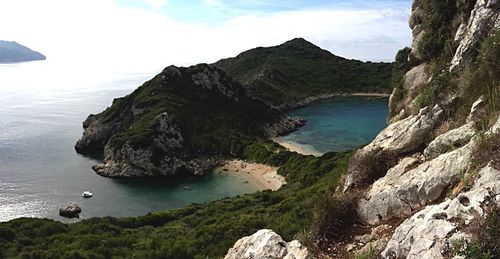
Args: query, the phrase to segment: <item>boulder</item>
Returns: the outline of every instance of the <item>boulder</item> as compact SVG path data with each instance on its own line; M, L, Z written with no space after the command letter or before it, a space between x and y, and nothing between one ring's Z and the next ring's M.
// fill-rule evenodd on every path
M484 207L489 202L493 202L500 203L500 198L497 193L500 193L500 172L495 169L492 166L488 165L479 171L479 177L475 182L470 191L460 194L456 198L447 200L437 205L428 206L403 222L395 231L382 254L383 258L405 258L410 259L433 258L445 258L441 252L448 250L450 245L452 245L454 240L465 239L469 237L460 231L462 223L467 225L475 219L484 215Z
M266 259L301 259L312 258L307 249L301 245L299 241L294 240L289 243L285 242L280 236L271 230L267 229L262 229L250 236L244 237L237 241L232 248L230 248L224 259L255 259L259 258Z
M79 213L81 213L81 207L75 203L72 203L70 204L64 208L61 208L59 211L59 215L61 216L70 218L79 217Z
M467 123L472 123L470 122L478 123L483 119L486 114L486 110L485 109L487 105L484 96L482 96L475 102L474 102L471 108L470 114L468 116L466 120Z
M431 159L435 158L440 155L454 149L462 146L469 142L471 139L477 132L474 121L457 128L449 131L435 138L428 146L423 152L425 159Z

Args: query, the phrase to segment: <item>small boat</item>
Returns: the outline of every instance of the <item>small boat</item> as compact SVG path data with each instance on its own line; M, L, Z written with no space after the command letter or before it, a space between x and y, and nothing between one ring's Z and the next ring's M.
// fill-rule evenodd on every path
M93 196L92 192L88 191L84 191L82 194L82 197L87 198L89 198Z

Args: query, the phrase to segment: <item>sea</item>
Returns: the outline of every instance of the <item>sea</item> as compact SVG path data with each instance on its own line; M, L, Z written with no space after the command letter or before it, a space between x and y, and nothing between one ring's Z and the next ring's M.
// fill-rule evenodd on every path
M91 65L73 67L48 60L42 61L0 65L0 221L6 221L21 217L38 217L70 222L93 217L109 216L122 217L143 215L151 212L182 207L192 203L200 203L255 192L258 187L243 183L238 174L224 173L213 173L204 177L179 180L168 178L142 179L113 179L101 177L92 171L91 166L100 162L97 158L87 157L76 153L73 146L83 133L82 123L89 114L99 113L111 104L113 99L128 94L159 72L161 68L130 72L116 71L112 69L99 69ZM306 126L284 137L288 141L294 142L316 151L323 152L349 150L369 142L384 127L387 114L387 99L358 97L339 97L313 104L307 107L290 112L289 116L297 116L309 120ZM79 219L66 219L58 215L59 209L74 201L83 208ZM90 200L81 197L82 191L91 191L94 195Z

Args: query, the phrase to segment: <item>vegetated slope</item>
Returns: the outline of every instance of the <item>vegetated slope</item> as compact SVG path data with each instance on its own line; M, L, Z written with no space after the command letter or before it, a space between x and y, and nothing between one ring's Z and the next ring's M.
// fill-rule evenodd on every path
M330 205L317 214L326 214L325 220L317 222L317 226L325 226L315 233L315 239L322 254L336 258L456 258L500 258L500 240L497 235L500 228L500 163L500 29L500 2L492 0L479 1L429 0L414 0L409 24L413 32L413 48L405 48L397 53L393 79L394 90L390 98L390 123L373 142L355 152L349 163L343 192L331 193ZM346 201L350 201L352 191L362 193L349 215L357 215L357 221L365 224L363 228L353 220L350 224L327 224L331 222L348 222L335 212Z
M233 58L224 59L213 64L220 68L244 85L251 95L270 105L283 108L292 107L305 98L322 95L359 92L366 92L389 93L392 63L376 63L351 60L336 56L329 52L320 48L301 38L297 38L278 46L265 48L261 47L246 51Z
M97 115L90 115L84 123L85 132L75 147L81 154L104 149L105 163L93 167L101 175L115 177L132 177L158 175L191 174L202 174L217 164L220 158L239 155L245 146L266 135L292 129L296 126L293 122L264 104L249 97L242 86L219 69L202 64L186 68L168 67L161 73L140 87L131 94L114 100L112 106Z
M40 60L44 60L47 58L38 52L32 50L16 42L12 41L6 41L0 40L0 63L11 63L29 61Z
M222 258L230 246L241 237L252 233L261 228L271 228L280 232L286 239L290 239L308 229L312 218L313 210L323 193L335 189L341 175L345 169L347 160L350 155L346 153L328 153L319 158L308 156L304 156L286 151L274 144L265 145L258 143L250 146L245 152L245 158L281 166L278 173L285 176L288 184L277 191L266 191L225 199L204 204L194 204L182 209L151 213L141 217L125 218L95 218L68 225L45 219L18 219L0 224L0 257L41 258L106 258L115 257L138 258Z

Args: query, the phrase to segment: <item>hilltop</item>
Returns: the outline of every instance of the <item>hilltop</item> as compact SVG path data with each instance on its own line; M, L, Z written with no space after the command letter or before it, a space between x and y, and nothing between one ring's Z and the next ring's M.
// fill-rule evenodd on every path
M92 168L101 175L112 177L130 177L184 175L201 175L221 162L224 158L241 156L246 146L261 139L295 129L301 123L290 119L259 101L252 99L241 85L219 69L205 64L185 68L170 66L129 95L114 100L112 105L100 114L89 116L83 123L85 131L82 137L75 146L76 150L81 153L104 152L104 163Z
M318 98L327 97L333 94L362 92L367 93L390 93L390 83L392 64L388 63L379 63L350 60L337 56L301 38L297 38L277 46L255 48L244 52L233 58L223 59L214 64L243 85L248 90L249 94L269 105L281 109L288 109L303 105Z

